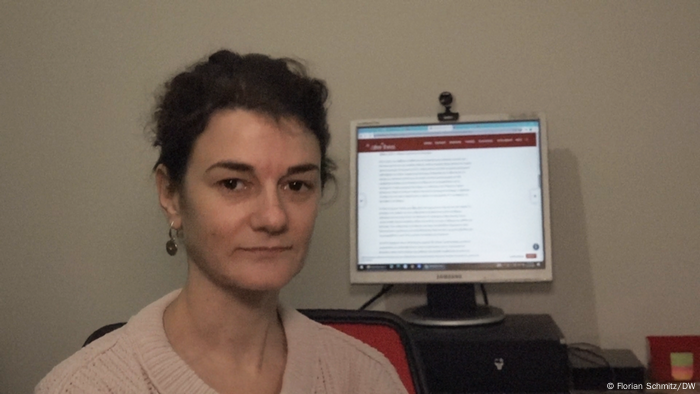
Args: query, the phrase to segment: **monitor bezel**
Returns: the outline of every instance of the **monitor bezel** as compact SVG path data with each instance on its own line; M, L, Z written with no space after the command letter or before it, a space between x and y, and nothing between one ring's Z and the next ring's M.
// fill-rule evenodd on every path
M553 280L551 241L551 226L548 161L547 129L544 113L471 115L463 116L458 121L442 122L433 117L369 119L352 121L350 133L350 251L350 279L352 284L406 284L410 283L423 284L446 283L497 283L520 282L545 282ZM357 241L357 150L358 146L357 131L359 127L370 127L397 125L409 125L454 124L476 122L497 122L499 121L538 121L540 126L539 140L540 144L540 157L542 180L542 188L544 252L544 267L537 269L513 269L444 270L406 271L398 270L380 271L358 270Z

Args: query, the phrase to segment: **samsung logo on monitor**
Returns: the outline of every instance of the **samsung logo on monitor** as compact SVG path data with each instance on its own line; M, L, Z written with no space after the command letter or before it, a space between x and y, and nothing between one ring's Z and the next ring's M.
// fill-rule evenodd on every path
M437 277L437 279L461 279L463 275L459 274L438 274Z

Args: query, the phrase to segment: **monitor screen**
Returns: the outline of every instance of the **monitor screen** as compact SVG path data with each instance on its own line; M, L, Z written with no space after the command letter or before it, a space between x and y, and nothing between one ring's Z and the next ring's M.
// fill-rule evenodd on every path
M542 114L466 116L455 122L439 122L436 118L367 120L351 122L351 283L466 283L548 281L552 279L549 212L546 131L544 118Z

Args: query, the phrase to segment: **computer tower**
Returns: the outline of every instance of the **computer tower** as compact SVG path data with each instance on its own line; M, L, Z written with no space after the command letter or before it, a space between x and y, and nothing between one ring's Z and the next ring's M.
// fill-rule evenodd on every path
M425 366L430 393L473 393L477 392L524 393L542 393L569 392L569 371L566 345L561 331L549 315L507 315L503 322L484 326L462 327L437 327L412 325L415 340Z

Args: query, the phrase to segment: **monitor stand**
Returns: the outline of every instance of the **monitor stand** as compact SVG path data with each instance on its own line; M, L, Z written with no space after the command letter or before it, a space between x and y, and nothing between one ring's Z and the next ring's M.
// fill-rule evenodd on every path
M401 313L402 318L410 323L427 326L471 326L500 323L505 317L504 312L499 308L483 305L477 305L475 294L475 284L467 283L463 284L427 284L427 305L407 309Z

